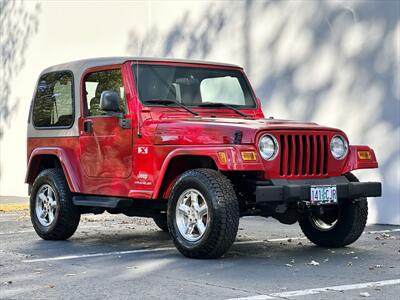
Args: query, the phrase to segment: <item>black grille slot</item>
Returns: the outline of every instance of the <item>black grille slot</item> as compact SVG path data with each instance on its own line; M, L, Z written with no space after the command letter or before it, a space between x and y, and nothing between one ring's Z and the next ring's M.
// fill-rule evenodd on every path
M303 152L302 159L302 175L304 175L306 174L307 166L306 167L307 161L307 137L304 135L302 135L302 143L303 149L302 154Z
M327 174L328 162L328 139L326 135L323 138L323 145L324 153L323 170L323 174Z

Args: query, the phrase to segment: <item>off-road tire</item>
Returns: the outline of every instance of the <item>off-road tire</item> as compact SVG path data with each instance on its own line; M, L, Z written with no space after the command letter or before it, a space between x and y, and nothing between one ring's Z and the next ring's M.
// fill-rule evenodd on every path
M218 258L225 254L231 246L235 240L238 229L239 219L239 208L237 198L231 183L224 175L217 171L210 169L193 169L185 172L177 179L172 190L168 205L168 225L170 234L176 247L183 255L191 258L206 259ZM176 208L177 202L181 194L186 190L192 188L196 189L202 193L208 206L209 220L205 233L198 241L193 242L186 240L180 233L176 221Z
M165 213L161 213L154 216L153 215L153 220L154 222L162 231L166 232L170 231L168 229L167 214Z
M30 213L33 226L36 232L42 239L49 240L64 240L70 238L75 232L79 224L80 218L80 209L73 205L72 200L72 195L70 191L63 172L61 169L53 168L55 169L45 169L38 175L33 184L30 197ZM48 226L43 226L38 219L35 212L35 204L37 191L44 184L50 185L56 194L57 208L54 221Z
M336 224L331 229L324 231L320 230L313 225L309 215L302 215L299 219L299 224L304 234L310 241L319 246L337 248L346 246L356 241L361 235L364 230L367 221L368 213L368 206L366 198L360 198L358 199L348 199L339 203L339 217ZM349 173L345 175L349 181L359 181L353 174Z

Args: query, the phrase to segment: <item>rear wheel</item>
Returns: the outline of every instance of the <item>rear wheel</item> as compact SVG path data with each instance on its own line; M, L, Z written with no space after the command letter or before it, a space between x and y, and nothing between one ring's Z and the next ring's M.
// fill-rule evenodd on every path
M238 228L239 218L239 213L238 200L231 184L225 176L215 170L207 169L194 169L183 173L178 179L173 187L168 205L168 224L169 230L176 247L183 255L193 258L217 258L223 255L230 247L235 240Z
M80 219L80 214L79 210L72 202L72 196L64 175L61 169L46 169L40 173L33 184L30 199L30 213L33 226L37 234L42 238L48 240L62 240L67 239L74 234L78 226Z
M367 198L361 198L359 199L347 199L338 204L338 208L327 215L313 215L305 214L300 217L299 222L301 228L303 232L310 241L317 245L325 247L343 247L356 241L361 235L366 225L368 214ZM356 177L350 173L345 176L351 181L358 181Z

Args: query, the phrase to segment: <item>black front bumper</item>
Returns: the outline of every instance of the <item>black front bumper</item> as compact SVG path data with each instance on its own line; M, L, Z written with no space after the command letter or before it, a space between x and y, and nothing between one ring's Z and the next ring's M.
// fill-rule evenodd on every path
M256 186L256 203L273 202L288 202L310 201L310 189L311 185L336 185L338 199L356 199L366 197L377 197L381 196L382 190L380 182L350 182L343 176L338 177L333 177L324 179L308 180L293 180L277 179L266 182L258 182Z

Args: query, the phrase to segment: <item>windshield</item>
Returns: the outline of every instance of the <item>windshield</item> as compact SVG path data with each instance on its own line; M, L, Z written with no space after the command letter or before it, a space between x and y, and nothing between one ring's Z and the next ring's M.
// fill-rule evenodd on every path
M224 107L223 105L217 106L212 105L216 103L221 103L240 108L255 108L256 106L248 84L241 71L219 68L189 67L140 64L139 64L134 64L133 68L140 100L147 105L149 100L173 100L190 107L207 107L208 105L214 107Z

